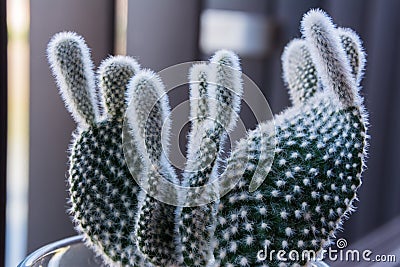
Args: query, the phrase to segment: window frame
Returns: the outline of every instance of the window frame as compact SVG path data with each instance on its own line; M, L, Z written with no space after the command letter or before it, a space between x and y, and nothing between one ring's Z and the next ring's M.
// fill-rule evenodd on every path
M2 0L0 3L0 57L2 61L0 65L0 265L5 264L5 238L6 204L6 169L7 163L6 159L7 153L7 82L7 34L6 11L6 0Z

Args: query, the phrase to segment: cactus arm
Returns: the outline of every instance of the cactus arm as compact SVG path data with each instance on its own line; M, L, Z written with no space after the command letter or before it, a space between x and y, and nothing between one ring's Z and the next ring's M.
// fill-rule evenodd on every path
M167 156L169 143L168 139L169 135L170 122L169 117L170 114L168 100L164 87L159 77L149 70L145 70L138 73L130 82L128 88L128 93L131 103L127 111L128 122L131 128L131 134L136 144L138 150L142 156L144 173L141 176L141 184L145 191L141 192L138 197L138 208L136 221L135 234L137 236L138 246L143 256L149 261L158 266L168 266L177 262L174 243L175 239L175 207L161 202L152 197L157 194L169 194L171 198L176 198L175 192L164 192L164 188L160 188L159 179L164 179L164 177L172 183L179 184L173 169L169 164L166 158Z
M235 125L238 117L238 113L240 109L240 103L243 90L241 75L241 69L238 56L230 51L226 50L218 50L210 60L211 73L213 84L212 88L209 92L209 96L211 100L210 107L210 116L215 119L216 123L220 124L225 131L230 132Z
M203 185L207 182L216 158L218 148L216 142L218 143L219 134L214 135L211 139L206 133L215 133L212 128L215 124L215 117L212 117L209 110L212 103L209 97L210 91L212 88L210 81L211 70L209 65L205 63L201 63L193 66L190 70L189 78L190 82L190 115L189 119L191 123L191 129L188 135L187 161L184 174L183 185L188 186L196 186ZM204 175L197 179L193 179L193 173L198 171L201 171ZM206 154L202 153L205 149L210 150Z
M168 155L170 125L168 97L165 92L164 87L160 79L156 74L149 70L144 70L135 75L130 82L127 94L131 100L131 108L127 117L132 129L132 134L137 142L137 146L143 148L143 154L146 153L153 164L158 165L161 157L164 153Z
M70 112L77 123L82 126L93 125L100 117L100 113L97 105L95 89L95 82L93 70L93 64L90 58L90 54L89 49L83 39L83 38L72 32L62 32L55 35L48 44L47 50L48 60L58 85L62 97L67 108Z
M338 28L337 30L340 37L340 40L345 51L349 62L351 67L353 77L355 77L357 85L359 85L363 76L366 61L366 57L365 52L362 46L362 42L360 38L356 32L351 29L347 28Z
M293 105L298 105L312 97L316 93L319 88L318 79L318 75L311 57L306 41L302 39L293 39L285 48L282 57L283 78L289 89L289 94Z
M126 97L126 87L131 78L140 70L140 66L135 59L125 56L113 56L103 61L98 70L98 81L101 92L102 100L102 106L104 106L106 115L104 116L103 121L114 117L121 122L127 106L125 99Z
M209 66L205 63L200 63L192 66L189 72L190 90L190 115L189 119L191 123L193 130L190 132L195 132L202 122L204 122L209 116L208 89L209 85Z
M333 91L343 105L349 107L355 105L356 95L358 94L357 89L357 85L351 73L351 68L344 50L342 47L339 36L336 33L336 29L331 20L324 12L316 10L310 10L304 17L301 24L302 32L309 46L312 58L318 68L317 70L321 79L321 82L324 88Z

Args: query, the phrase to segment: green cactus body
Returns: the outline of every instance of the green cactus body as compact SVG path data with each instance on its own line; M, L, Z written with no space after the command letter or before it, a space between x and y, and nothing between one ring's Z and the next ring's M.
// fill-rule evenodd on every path
M76 224L77 230L87 238L87 242L99 252L110 263L117 263L123 266L132 266L136 264L145 264L138 256L136 244L136 238L133 234L137 205L137 196L140 189L131 177L122 152L122 126L120 122L114 121L106 121L95 125L78 134L71 151L70 162L69 191L71 198L71 207L70 211Z

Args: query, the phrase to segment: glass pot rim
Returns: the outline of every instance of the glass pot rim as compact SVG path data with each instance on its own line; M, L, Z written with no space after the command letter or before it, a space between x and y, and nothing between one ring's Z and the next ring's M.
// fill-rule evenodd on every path
M51 243L43 246L31 253L17 266L20 267L28 267L32 266L37 262L43 257L50 253L52 253L62 248L69 247L69 246L83 242L83 237L78 235L76 236L68 237Z
M57 250L62 250L67 249L71 246L84 243L84 238L79 235L75 235L77 236L68 237L51 243L39 248L27 256L17 267L29 267L33 266L37 263L42 259L50 254L53 254L57 252ZM326 263L322 261L314 262L312 266L323 267L330 267Z

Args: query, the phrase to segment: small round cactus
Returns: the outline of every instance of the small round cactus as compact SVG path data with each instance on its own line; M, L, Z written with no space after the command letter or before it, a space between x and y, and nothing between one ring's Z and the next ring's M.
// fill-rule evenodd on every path
M106 59L99 68L97 82L101 91L95 91L95 77L88 49L82 38L73 33L61 33L54 36L48 47L49 61L66 105L78 125L70 152L69 186L71 213L78 232L84 236L87 244L111 266L304 266L311 259L267 257L264 261L257 257L259 250L294 252L301 256L303 250L318 253L331 244L344 219L351 213L365 163L367 143L367 116L359 91L365 63L365 56L359 37L351 29L337 28L324 11L312 10L304 16L301 24L302 38L291 41L282 55L283 77L293 104L272 120L263 122L239 141L226 159L222 156L224 144L236 124L243 90L239 60L233 52L223 50L216 52L209 62L195 64L190 71L190 113L191 129L188 136L187 161L182 177L178 177L168 160L170 120L170 110L164 86L158 75L149 70L140 70L139 64L132 58L119 56ZM172 200L168 203L160 202L157 194ZM186 191L180 189L192 187L196 190Z

